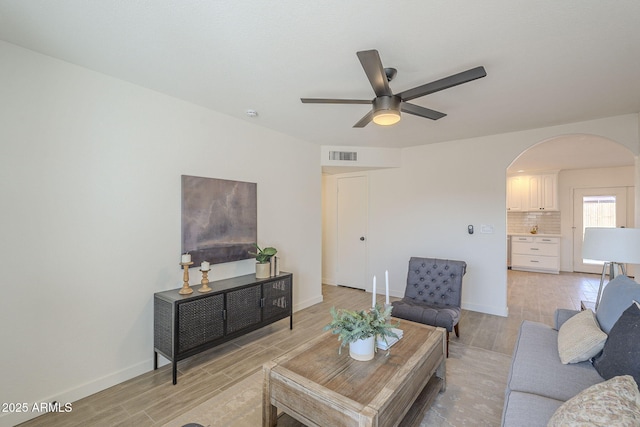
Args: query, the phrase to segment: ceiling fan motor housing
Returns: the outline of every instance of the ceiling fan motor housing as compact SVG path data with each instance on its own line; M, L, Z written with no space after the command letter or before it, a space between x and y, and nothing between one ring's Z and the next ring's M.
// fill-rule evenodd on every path
M373 101L373 121L378 124L385 125L389 125L397 123L400 119L400 106L402 101L400 97L396 95L390 96L382 96L376 97Z

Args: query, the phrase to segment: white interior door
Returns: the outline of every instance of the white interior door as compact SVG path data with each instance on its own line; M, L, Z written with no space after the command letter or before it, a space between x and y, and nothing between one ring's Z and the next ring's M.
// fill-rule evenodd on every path
M336 283L340 285L361 289L366 289L366 257L367 237L366 230L368 205L367 200L367 176L338 177L337 182L337 260Z
M587 188L574 190L574 237L574 255L573 270L577 272L595 273L600 274L602 270L603 261L587 260L582 258L582 246L584 235L584 228L589 227L627 227L627 187L614 187L612 188Z

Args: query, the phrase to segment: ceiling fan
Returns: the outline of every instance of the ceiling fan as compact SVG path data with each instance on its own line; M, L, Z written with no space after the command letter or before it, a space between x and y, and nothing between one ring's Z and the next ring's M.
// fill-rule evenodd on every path
M395 76L398 70L391 68L383 68L379 54L377 50L357 51L358 57L373 89L376 97L372 100L311 98L301 98L302 103L357 104L372 104L372 110L356 123L353 127L358 128L364 127L371 121L380 125L391 125L397 123L400 119L400 111L433 120L443 118L446 114L407 102L408 101L442 90L478 79L487 76L484 67L480 66L460 73L395 94L390 90L389 83Z

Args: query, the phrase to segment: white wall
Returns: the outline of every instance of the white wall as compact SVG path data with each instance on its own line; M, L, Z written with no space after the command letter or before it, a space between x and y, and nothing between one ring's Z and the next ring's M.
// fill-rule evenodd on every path
M627 146L636 156L640 149L638 138L638 114L632 114L598 120L421 146L404 149L400 168L363 172L369 175L368 277L379 276L389 269L391 293L395 296L403 296L408 259L412 256L423 256L466 260L468 267L463 289L463 308L503 316L507 314L506 286L506 169L521 152L538 143L560 135L583 133L603 136ZM324 241L335 241L335 229L330 228L336 212L325 210L323 218L326 236ZM325 206L334 206L335 189L330 187L336 181L335 176L324 178ZM335 265L335 250L324 248L324 261L325 265ZM493 234L482 234L479 227L483 224L493 226ZM472 235L467 234L468 224L474 225L476 232ZM323 277L331 278L331 271L323 271Z
M374 168L378 168L399 167L401 163L401 149L397 148L367 147L349 146L321 146L321 165L325 170L329 170L333 173L340 173L352 171L357 169L364 170ZM330 151L347 152L355 152L357 156L357 160L352 160L344 161L330 159Z
M0 402L72 401L152 369L153 341L153 292L181 287L180 254L180 174L257 182L258 186L258 241L279 248L283 270L294 272L294 309L300 309L321 301L321 200L320 147L152 91L4 43L0 42L0 181L2 240L0 259L3 281L0 366L2 382ZM211 280L255 272L253 260L213 266ZM13 425L29 416L1 414L0 425Z
M323 230L322 235L322 282L326 284L336 285L337 258L336 260L337 242L337 183L335 180L337 175L322 175L322 226Z

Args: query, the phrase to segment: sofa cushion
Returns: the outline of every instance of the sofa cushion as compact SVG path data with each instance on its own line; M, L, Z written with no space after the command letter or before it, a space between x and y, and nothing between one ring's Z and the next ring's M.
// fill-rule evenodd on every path
M549 326L536 322L524 321L521 326L514 352L511 369L507 384L508 390L512 390L537 394L559 400L566 401L583 390L604 380L588 361L566 365L562 364L558 352L558 332Z
M607 339L607 335L600 328L596 321L594 313L590 310L585 310L568 319L560 328L558 335L558 346L560 359L563 364L575 363L589 360L600 352L603 348Z
M603 378L608 379L621 375L629 375L633 376L636 382L640 384L640 309L636 303L632 303L614 325L610 332L608 339L601 354L594 359L593 365L598 372Z
M555 412L564 402L546 397L528 393L513 391L506 396L502 419L502 427L521 427L525 425L528 427L544 427Z
M604 289L602 295L600 302L596 311L596 318L602 330L608 334L613 326L621 315L629 306L635 300L640 302L640 284L624 275L619 275L609 282Z
M588 388L560 406L549 420L548 427L575 426L626 426L631 427L640 425L640 394L636 383L631 376L618 376L604 382Z
M581 311L576 310L572 310L559 308L555 310L554 317L555 326L554 329L559 330L564 323L569 319Z

